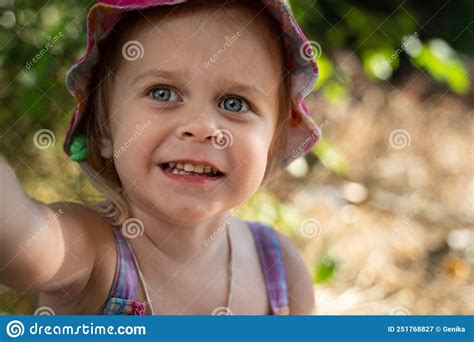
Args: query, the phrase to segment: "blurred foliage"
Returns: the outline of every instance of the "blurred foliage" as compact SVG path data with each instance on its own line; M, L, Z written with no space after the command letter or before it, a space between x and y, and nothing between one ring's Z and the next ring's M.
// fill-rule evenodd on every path
M0 5L0 119L1 134L0 147L4 155L14 155L19 151L28 151L32 144L31 135L41 127L61 132L65 130L73 105L73 99L66 90L64 80L67 69L78 56L85 43L84 25L85 7L83 3L75 1L56 1L52 2L17 0L1 0ZM4 138L8 134L8 144Z
M280 231L293 238L300 238L299 232L295 230L301 220L295 208L282 202L271 193L264 191L259 191L248 201L242 206L235 210L235 215L245 220L255 220L277 227Z
M334 147L324 138L321 138L311 152L320 160L324 167L332 171L336 174L340 176L344 176L347 172L349 168L348 162L342 153L341 153Z
M387 1L381 2L366 0L357 2L357 6L348 0L335 1L292 0L291 3L297 18L308 38L318 43L322 48L322 55L319 59L322 76L317 87L327 81L325 95L333 99L342 98L344 93L342 89L349 86L344 82L327 82L335 72L331 59L332 53L339 50L351 51L360 58L367 76L377 80L402 79L409 69L404 67L408 65L424 70L436 81L443 82L454 92L461 95L466 94L470 86L470 81L465 63L466 55L473 55L474 49L472 42L472 13L474 13L474 2L467 0L460 0L455 2L443 1Z

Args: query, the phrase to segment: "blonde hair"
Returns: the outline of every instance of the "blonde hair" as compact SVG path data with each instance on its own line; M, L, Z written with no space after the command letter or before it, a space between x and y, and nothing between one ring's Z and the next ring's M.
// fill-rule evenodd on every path
M283 78L280 83L278 95L279 99L277 124L268 155L267 166L262 184L266 184L270 178L277 174L279 170L279 158L282 153L285 142L284 130L290 117L292 104L290 91L291 83L291 75L284 62L287 58L282 41L284 33L274 18L268 12L263 11L264 6L260 1L224 0L191 0L186 3L136 11L131 11L124 14L107 38L98 43L102 54L94 73L90 88L91 92L88 98L87 114L81 124L88 144L88 159L80 164L82 171L96 189L106 198L105 202L92 202L86 203L102 214L111 225L121 225L129 216L129 207L122 195L123 189L120 179L115 168L113 158L107 160L100 154L101 139L106 138L112 140L109 125L109 100L113 82L113 76L120 67L122 59L121 48L138 28L147 22L144 17L154 16L165 17L171 13L188 13L220 6L240 5L244 3L246 8L253 9L256 15L252 22L259 25L260 31L264 33L264 38L268 48L274 53L275 42L279 53L275 54L282 68Z

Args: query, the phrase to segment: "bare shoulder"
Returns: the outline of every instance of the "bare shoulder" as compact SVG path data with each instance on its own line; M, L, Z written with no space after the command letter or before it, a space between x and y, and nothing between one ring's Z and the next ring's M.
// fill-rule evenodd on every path
M288 282L290 313L292 315L311 315L314 313L315 303L312 278L307 266L303 259L299 250L295 244L287 237L279 232L277 232L281 245L286 266Z
M110 227L97 211L80 203L70 202L54 202L46 205L52 210L52 215L62 222L67 223L70 230L79 229L80 235L87 239L96 239L107 238L111 236L110 231Z
M75 243L79 242L83 245L83 249L91 256L96 254L96 249L104 242L110 242L113 236L110 226L100 214L94 209L80 203L70 202L55 202L46 205L51 210L48 216L59 221L62 227L64 228L63 233L68 234L74 239Z
M45 205L49 211L48 218L57 222L60 226L61 237L64 242L63 262L57 273L54 277L56 285L48 292L53 295L59 293L60 294L66 290L70 293L72 297L80 297L87 286L90 280L103 246L113 240L113 234L107 222L93 209L79 203L69 202L56 202Z

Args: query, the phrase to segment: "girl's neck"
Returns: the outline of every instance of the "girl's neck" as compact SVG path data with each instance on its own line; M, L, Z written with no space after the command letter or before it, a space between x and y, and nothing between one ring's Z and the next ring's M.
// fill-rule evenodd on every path
M175 221L164 218L160 214L153 215L138 208L132 207L131 212L131 217L138 219L144 225L144 232L142 236L133 240L141 239L140 245L143 243L150 243L164 258L178 262L186 262L191 258L198 255L212 255L226 245L226 231L229 227L233 218L228 211L220 213L209 219L203 222L197 223L191 223L183 221Z

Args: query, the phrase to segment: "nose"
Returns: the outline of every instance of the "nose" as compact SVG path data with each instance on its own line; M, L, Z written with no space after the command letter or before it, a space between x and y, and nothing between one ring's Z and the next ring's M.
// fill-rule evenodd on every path
M201 115L181 124L176 130L176 134L178 138L182 140L189 139L199 142L208 140L212 142L213 136L218 129L218 125L211 117L211 115Z

